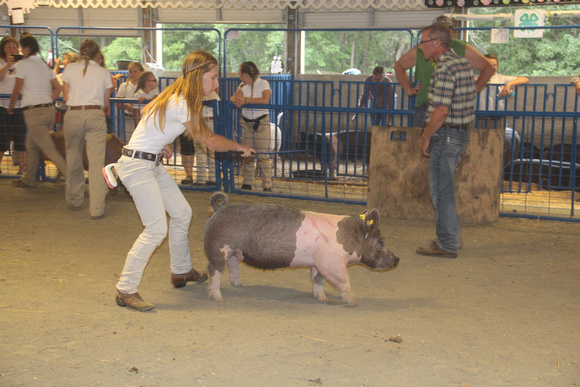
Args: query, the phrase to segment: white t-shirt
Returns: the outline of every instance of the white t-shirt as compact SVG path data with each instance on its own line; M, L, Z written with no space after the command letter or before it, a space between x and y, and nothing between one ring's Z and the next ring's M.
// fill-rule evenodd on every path
M269 82L259 77L254 81L253 87L250 85L242 83L239 87L242 91L243 97L248 98L261 98L264 90L270 90ZM264 109L242 108L242 115L249 119L254 119L261 116L265 114L269 114L269 109Z
M162 132L159 126L158 118L149 112L141 119L137 127L133 133L129 142L126 146L128 149L142 151L156 154L162 151L165 145L172 143L185 129L184 123L189 120L187 104L181 95L177 100L173 95L167 106L165 120L165 124Z
M116 94L116 98L128 98L132 99L132 97L134 94L137 87L137 85L133 84L128 81L126 81L120 85L118 90Z
M111 77L108 70L100 66L94 61L90 60L86 70L86 74L82 75L85 68L84 61L69 64L62 73L62 80L70 85L70 89L67 104L69 106L96 105L105 106L104 98L106 90L113 88Z
M214 110L212 106L205 106L204 104L203 109L203 117L208 118L213 118L213 116ZM203 97L203 101L210 101L215 100L219 101L220 99L219 95L214 91L212 91L212 92L209 96L205 96Z
M7 94L11 95L13 91L16 79L15 76L15 67L19 63L17 63L10 68L8 72L5 76L0 82L0 94ZM3 108L8 108L9 106L10 97L6 97L4 98L0 98L0 106L5 107ZM4 68L7 64L7 63L4 59L0 58L0 68ZM19 108L21 104L20 100L18 100L14 107Z
M506 83L518 78L515 76L508 76L495 73L490 79L486 88L479 95L479 110L494 111L505 111L505 98L497 99L497 97L503 89ZM496 105L496 99L497 101L497 108Z
M145 93L145 91L141 90L134 92L133 96L128 98L134 99L138 99L144 96L146 100L150 100L159 95L160 93L158 87L156 87L148 93ZM140 110L144 107L146 106L146 102L141 104L135 104L132 106L136 109Z
M22 107L33 105L52 103L53 101L51 97L53 89L51 82L56 76L53 71L41 58L36 55L32 55L18 62L15 73L15 78L20 78L24 80L22 88Z

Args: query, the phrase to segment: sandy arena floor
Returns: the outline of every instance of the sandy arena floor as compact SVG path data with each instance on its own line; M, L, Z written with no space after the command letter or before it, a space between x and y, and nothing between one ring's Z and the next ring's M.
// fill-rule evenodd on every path
M574 386L580 384L580 260L580 224L503 218L496 224L463 228L464 246L457 259L439 259L415 255L414 250L434 238L433 222L382 219L381 228L390 249L402 259L396 271L374 272L360 266L350 267L351 283L359 304L351 307L341 306L338 292L327 284L328 305L313 299L308 269L263 271L240 265L243 287L233 288L227 280L222 282L223 303L207 299L207 283L175 289L169 283L169 256L166 242L154 253L145 273L139 293L157 306L152 312L140 313L116 306L113 292L127 252L142 228L132 200L123 193L109 196L104 220L89 220L88 208L74 213L66 208L62 184L46 183L35 189L13 188L8 179L0 179L0 301L0 386L475 386ZM194 211L190 237L194 267L206 266L201 241L204 224L210 214L209 192L184 192ZM312 211L358 215L363 206L231 195L229 201L284 204Z

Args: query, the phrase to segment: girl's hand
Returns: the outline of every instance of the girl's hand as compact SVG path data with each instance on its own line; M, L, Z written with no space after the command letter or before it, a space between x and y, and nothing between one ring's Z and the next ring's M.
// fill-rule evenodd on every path
M256 154L256 151L252 148L246 145L240 144L240 150L242 153L242 157L249 157L253 154Z
M172 158L173 154L171 148L170 149L169 145L166 145L163 150L163 157L168 160Z

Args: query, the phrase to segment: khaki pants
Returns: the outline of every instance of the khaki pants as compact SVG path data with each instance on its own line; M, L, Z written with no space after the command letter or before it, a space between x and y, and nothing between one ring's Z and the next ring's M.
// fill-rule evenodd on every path
M108 193L108 189L102 173L105 158L107 129L105 114L102 110L93 109L91 110L69 110L66 114L64 120L64 131L66 144L68 173L66 183L65 197L67 204L76 207L80 207L84 201L85 191L85 179L83 161L83 151L86 142L86 149L89 166L89 191L90 203L89 207L91 216L100 216L104 214L105 204L105 199Z
M241 120L242 130L242 138L241 143L253 148L257 153L258 164L262 172L262 184L263 188L272 188L272 166L269 154L261 154L269 151L270 137L270 121L267 114L260 122L259 128L255 131L253 129L254 123ZM254 187L255 183L256 164L254 156L242 158L243 164L243 184Z
M215 154L213 150L202 144L198 141L194 140L194 144L196 163L196 168L197 174L196 183L200 184L204 184L208 181L211 183L215 183L216 179ZM214 124L213 120L207 120L208 129L213 133L214 131Z
M67 167L65 159L58 151L49 133L53 130L56 120L56 109L53 105L49 107L42 107L30 109L24 111L24 118L28 131L26 138L26 145L28 153L27 165L24 173L22 177L22 181L30 185L34 185L36 180L36 172L38 167L40 154L41 150L45 154L47 158L55 164L62 174L66 176L67 171Z

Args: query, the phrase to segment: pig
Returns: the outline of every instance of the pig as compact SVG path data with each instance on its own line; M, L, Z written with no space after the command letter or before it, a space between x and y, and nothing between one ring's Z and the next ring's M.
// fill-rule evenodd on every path
M326 280L339 290L344 304L355 304L355 298L350 285L347 268L349 264L359 263L373 270L386 270L395 268L400 260L386 247L379 228L379 213L375 208L356 217L335 215L303 211L284 206L237 203L227 206L227 196L219 191L212 196L211 201L214 213L206 223L203 240L204 250L208 260L207 270L210 280L208 289L209 297L222 302L223 298L220 288L222 274L227 264L231 285L241 286L238 267L239 261L243 261L250 266L262 269L274 269L294 267L310 267L314 297L323 302L328 302L323 287Z
M103 156L105 165L111 163L116 163L121 156L122 150L124 144L115 134L108 133L107 136L105 153ZM59 131L57 132L51 132L51 136L60 154L66 158L66 145L63 131ZM88 171L88 160L86 152L84 148L83 161L84 169ZM41 151L40 161L46 161L48 160L45 155Z

